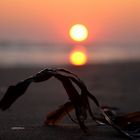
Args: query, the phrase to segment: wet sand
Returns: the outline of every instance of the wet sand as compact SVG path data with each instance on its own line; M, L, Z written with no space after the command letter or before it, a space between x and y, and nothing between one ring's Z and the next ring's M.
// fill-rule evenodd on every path
M36 84L36 83L31 84L26 93L15 102L11 107L11 108L4 112L0 112L0 140L14 140L18 139L29 140L35 139L39 140L47 140L45 139L54 140L91 140L91 139L98 140L117 140L124 139L120 134L111 128L107 126L98 126L89 119L87 125L90 131L90 135L86 135L80 130L79 126L70 121L67 116L58 126L44 126L43 120L44 121L47 113L53 110L68 100L68 98L60 82L53 78L48 81ZM125 113L132 112L140 110L140 62L128 62L126 63L102 64L87 65L82 67L66 66L60 66L75 73L84 81L88 88L97 98L102 105L106 105L120 108L120 112ZM28 77L34 74L39 71L46 67L22 68L15 67L11 68L0 68L0 98L2 97L8 86Z

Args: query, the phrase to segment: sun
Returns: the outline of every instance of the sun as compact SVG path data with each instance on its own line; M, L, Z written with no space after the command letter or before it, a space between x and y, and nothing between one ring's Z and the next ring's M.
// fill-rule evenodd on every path
M73 51L70 55L70 63L77 66L85 65L87 62L87 56L85 52L79 50L75 51L77 50Z
M80 24L76 24L74 25L70 28L69 33L70 37L75 41L79 41L77 42L84 41L86 38L87 40L88 35L88 31L85 25Z

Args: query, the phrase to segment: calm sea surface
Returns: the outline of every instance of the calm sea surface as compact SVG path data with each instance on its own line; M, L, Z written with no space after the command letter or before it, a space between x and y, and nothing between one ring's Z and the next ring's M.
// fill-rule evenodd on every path
M0 66L13 66L17 65L24 66L43 65L53 65L70 64L69 60L69 56L74 47L73 47L66 45L0 45ZM85 47L87 51L88 59L88 63L110 63L118 61L139 61L140 59L140 45L100 45L96 46L88 45L90 46L85 46Z

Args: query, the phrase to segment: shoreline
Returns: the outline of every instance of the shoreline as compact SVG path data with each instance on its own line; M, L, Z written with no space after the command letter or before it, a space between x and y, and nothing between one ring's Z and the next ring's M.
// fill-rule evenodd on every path
M117 140L124 139L120 134L112 129L105 126L97 126L91 123L88 127L91 131L92 135L88 137L83 134L79 126L75 125L66 117L61 125L55 126L48 126L46 127L42 126L45 119L47 113L55 109L60 105L68 101L68 98L63 87L60 82L53 78L49 80L38 84L34 83L29 87L25 94L18 99L7 111L3 112L0 111L0 139L4 140L25 139L37 139L44 140L48 139L57 140L55 139L64 140L71 139L75 140L80 139L85 139L89 140L93 139L98 140ZM84 82L87 86L89 90L93 94L94 94L101 104L119 108L119 112L126 113L132 112L140 110L140 75L140 62L132 62L130 63L101 64L86 65L81 67L67 66L63 67L73 72L79 76ZM11 68L0 68L0 100L7 89L9 85L12 85L35 74L42 69L42 67L24 68ZM20 130L12 130L12 127L23 127L26 129ZM69 125L62 125L64 124L71 124ZM94 104L92 104L92 105L94 109Z

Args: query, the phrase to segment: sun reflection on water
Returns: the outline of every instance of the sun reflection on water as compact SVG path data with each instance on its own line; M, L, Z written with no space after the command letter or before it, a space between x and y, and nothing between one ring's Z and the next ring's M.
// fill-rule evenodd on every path
M70 59L70 63L77 66L85 65L87 62L88 58L87 53L85 47L81 46L76 46L72 51L70 54L69 59Z

